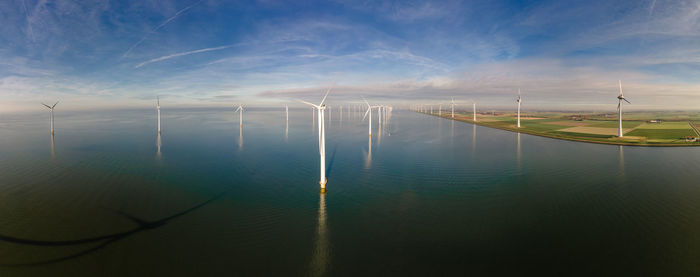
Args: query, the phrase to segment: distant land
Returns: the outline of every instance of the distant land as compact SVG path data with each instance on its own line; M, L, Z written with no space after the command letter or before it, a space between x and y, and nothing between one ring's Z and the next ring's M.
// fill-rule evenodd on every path
M515 113L493 111L477 113L477 120L473 122L473 115L471 111L456 111L454 120L505 130L552 138L584 142L619 145L642 146L700 146L700 112L626 112L623 116L623 131L625 135L621 138L617 137L617 114L613 113L552 112L535 112L521 113L521 128L516 127L517 118ZM432 115L452 119L451 113L444 111L439 115L434 111Z

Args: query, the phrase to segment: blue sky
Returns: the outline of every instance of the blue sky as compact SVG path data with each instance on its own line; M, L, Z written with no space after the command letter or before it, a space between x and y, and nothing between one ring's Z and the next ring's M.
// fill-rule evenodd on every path
M473 98L484 106L507 107L514 104L517 87L523 90L523 106L535 109L614 109L616 105L617 81L621 79L632 109L700 109L700 1L332 1L217 1L213 0L163 1L62 1L12 0L0 3L0 109L7 111L42 108L37 103L61 100L65 109L84 109L102 107L150 107L156 95L161 95L162 102L175 106L223 106L241 102L251 105L270 106L284 104L295 98L312 100L320 98L325 87L336 84L329 104L356 102L362 95L381 103L445 103L452 97L469 104Z

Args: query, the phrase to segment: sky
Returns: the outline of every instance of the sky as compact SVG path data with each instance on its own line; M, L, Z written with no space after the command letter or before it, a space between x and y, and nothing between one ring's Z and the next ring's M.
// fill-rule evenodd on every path
M360 103L362 96L373 102L396 105L448 103L453 96L460 105L471 106L472 99L484 107L506 108L516 105L517 89L521 88L524 110L615 110L620 79L630 109L649 110L700 110L700 1L664 1L660 0L618 1L347 1L343 0L305 1L141 0L133 1L83 0L10 0L0 2L0 112L44 109L40 102L51 103L60 100L62 109L91 109L153 106L158 94L164 107L220 107L243 103L248 106L298 105L294 99L319 102L328 86L334 88L327 101L332 105Z

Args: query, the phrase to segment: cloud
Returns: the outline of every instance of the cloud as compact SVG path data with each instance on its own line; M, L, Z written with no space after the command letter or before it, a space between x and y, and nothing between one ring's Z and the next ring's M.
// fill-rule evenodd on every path
M153 59L140 63L133 68L138 68L142 67L151 63L158 62L178 57L194 54L207 52L220 50L229 48L234 46L236 45L232 44L230 45L226 45L217 47L207 48L195 50L184 52L168 55Z
M630 110L663 109L672 106L679 109L697 109L700 99L697 95L700 85L690 85L679 83L655 83L653 75L634 72L615 71L607 72L598 68L586 67L570 67L557 60L523 60L497 63L490 63L476 66L470 71L454 74L448 77L438 77L425 80L411 79L393 80L371 83L347 84L336 86L330 99L329 104L357 101L362 96L374 99L374 101L396 105L412 102L429 103L446 103L452 96L465 103L473 99L485 106L499 108L508 108L514 103L518 87L522 90L524 102L528 109L538 110L569 109L607 109L616 105L617 87L617 78L622 79L625 96L636 101L630 106ZM285 89L263 91L257 94L261 98L284 99L316 97L324 86L312 86Z
M35 39L32 27L32 23L30 20L30 18L28 10L26 4L26 0L22 0L22 4L24 9L26 20L28 31L29 34L33 42Z
M200 0L178 11L172 16L167 19L156 27L147 33L138 41L129 48L122 56L122 58L127 57L131 51L139 45L144 41L152 34L156 32L163 27L173 20L175 19L181 14L202 2L204 0Z

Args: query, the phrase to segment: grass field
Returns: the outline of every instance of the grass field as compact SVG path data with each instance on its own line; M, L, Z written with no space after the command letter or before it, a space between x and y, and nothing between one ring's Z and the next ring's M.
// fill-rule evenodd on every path
M692 129L689 128L685 129L636 129L632 131L625 134L625 135L630 136L635 136L646 137L650 139L681 139L687 136L695 136L695 132Z
M663 122L661 123L644 123L643 125L639 126L639 128L646 129L691 129L691 128L688 122Z
M589 125L589 127L614 128L618 128L619 123L617 122L619 121L602 121L588 120L590 121L585 121L593 124ZM634 128L644 123L643 121L623 121L623 129L628 128Z
M549 137L589 142L614 144L635 145L648 145L671 146L696 145L700 146L700 142L686 142L685 136L699 136L689 123L688 118L700 118L700 113L684 113L680 114L666 113L636 113L626 114L623 123L623 131L625 136L621 138L617 137L618 122L615 117L590 114L572 113L533 113L521 118L521 128L516 127L517 119L513 113L500 113L496 115L484 114L477 114L477 120L476 124L513 131ZM473 123L471 113L458 113L456 120ZM645 123L652 119L662 119L663 123ZM668 121L670 118L687 118L681 121ZM572 120L572 118L588 118L584 120ZM700 127L699 122L693 122L694 126ZM452 118L448 115L442 116L446 118ZM596 121L589 119L597 117Z

